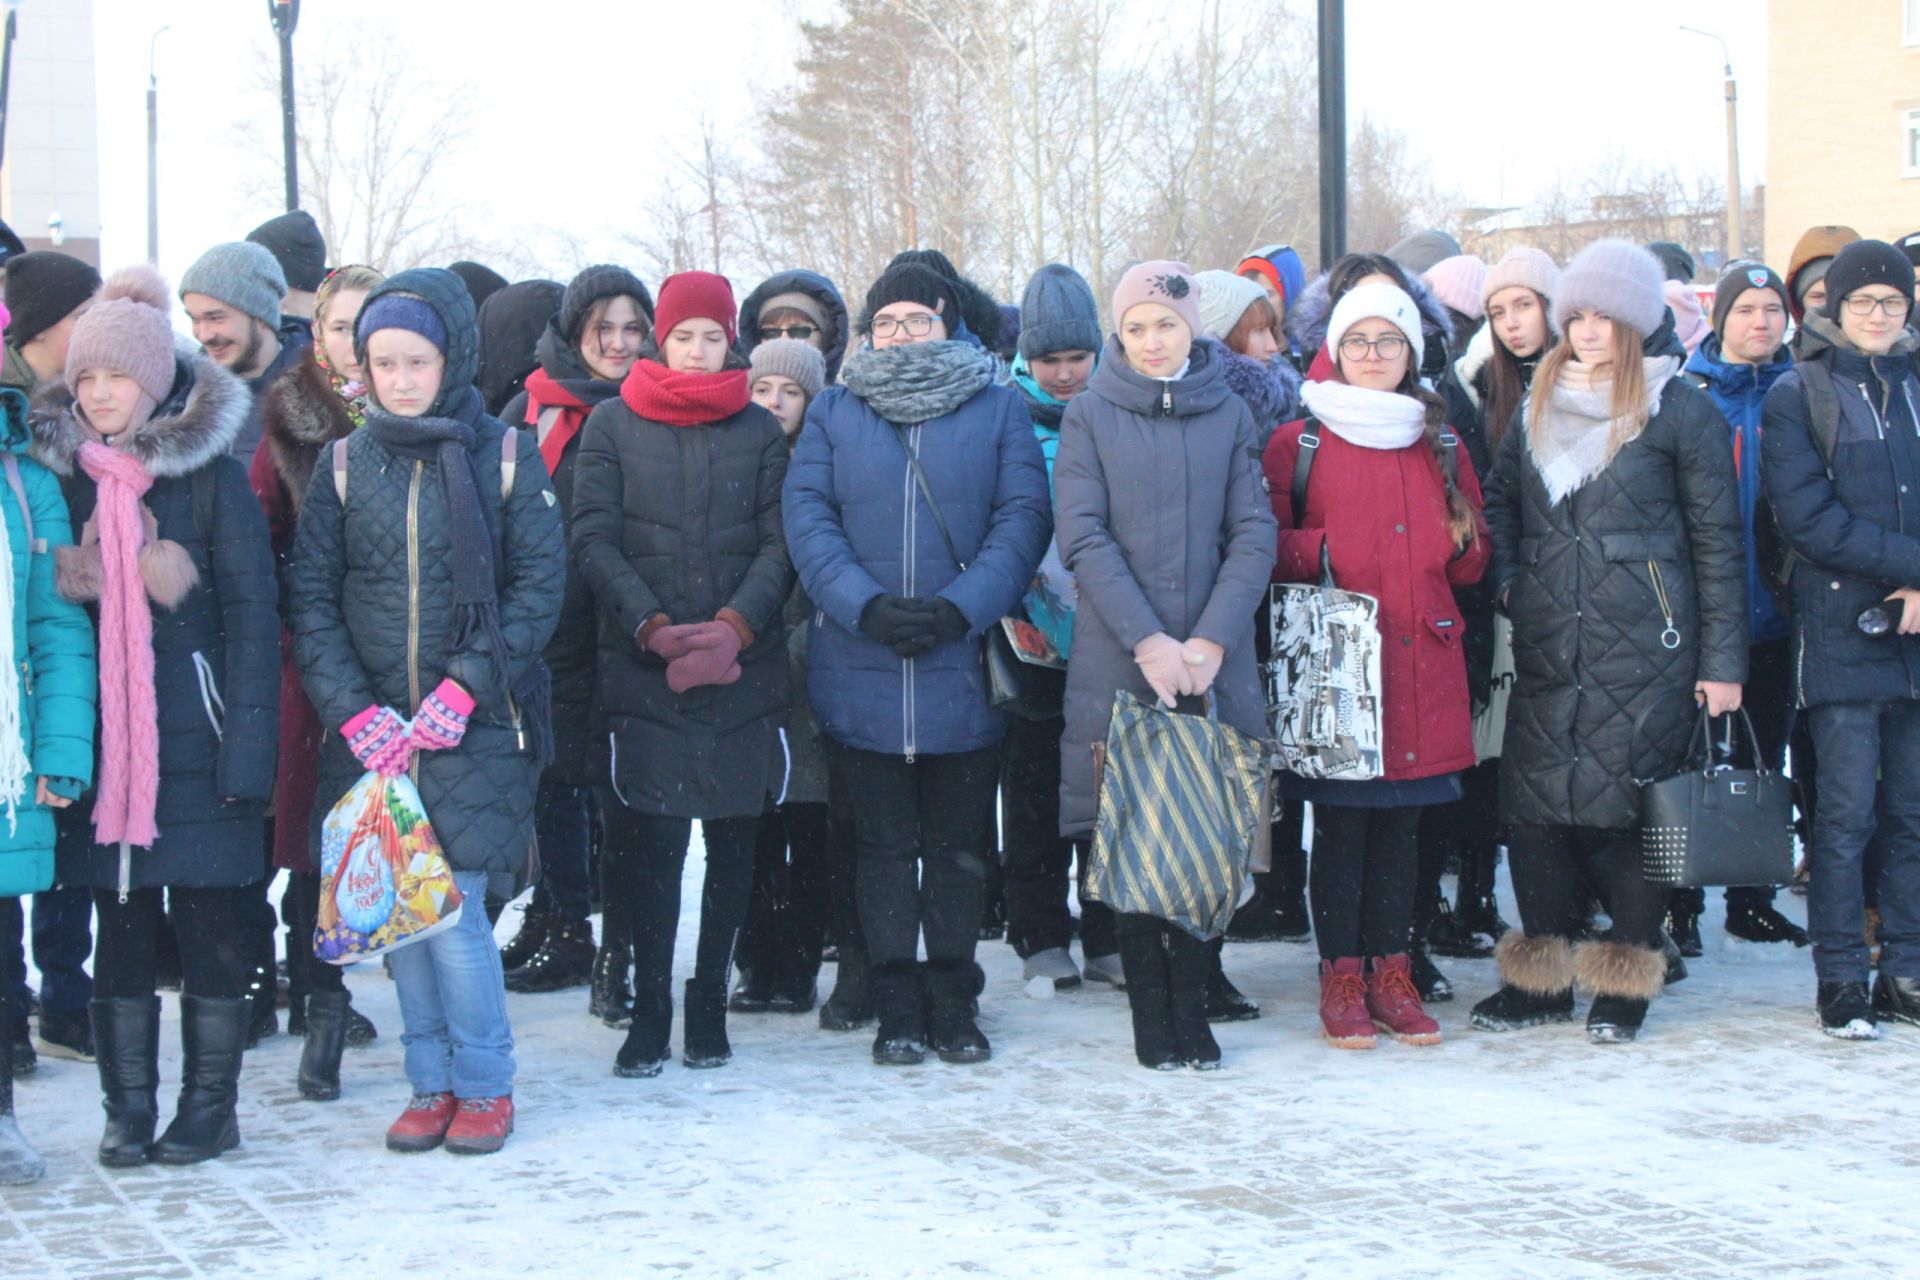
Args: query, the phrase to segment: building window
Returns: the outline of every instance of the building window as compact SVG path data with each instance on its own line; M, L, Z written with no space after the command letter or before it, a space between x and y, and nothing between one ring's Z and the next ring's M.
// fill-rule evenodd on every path
M1903 165L1902 176L1910 178L1920 177L1920 108L1905 110L1903 117Z

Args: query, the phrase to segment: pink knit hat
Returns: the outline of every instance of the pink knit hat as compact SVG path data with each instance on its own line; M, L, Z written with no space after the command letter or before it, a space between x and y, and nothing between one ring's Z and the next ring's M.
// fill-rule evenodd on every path
M1112 323L1118 330L1128 310L1144 303L1154 303L1166 306L1182 318L1196 340L1204 335L1199 303L1199 291L1192 271L1186 264L1169 260L1153 260L1138 263L1127 271L1116 286L1112 296Z
M1702 341L1712 330L1692 284L1668 280L1663 287L1665 299L1676 320L1676 332L1688 353L1692 354Z
M163 278L150 266L139 264L122 269L106 280L93 305L75 322L63 375L69 386L86 370L105 368L130 375L156 405L168 395L175 377L174 336L170 322L171 292Z
M1551 299L1556 292L1560 271L1550 256L1537 248L1522 246L1510 250L1488 271L1481 290L1482 310L1495 294L1506 288L1518 286L1530 289L1544 302Z
M1432 292L1445 306L1474 320L1482 319L1484 315L1483 287L1489 271L1486 263L1475 255L1457 255L1441 260L1422 275Z

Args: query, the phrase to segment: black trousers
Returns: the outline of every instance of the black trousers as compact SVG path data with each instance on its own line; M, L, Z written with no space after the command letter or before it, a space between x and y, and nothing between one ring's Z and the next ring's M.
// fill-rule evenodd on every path
M606 839L604 858L610 886L623 898L633 947L635 998L670 1002L673 959L681 906L681 887L693 820L634 813L608 789L601 793ZM723 1000L729 983L735 945L744 920L751 891L756 841L761 817L702 820L706 859L695 967L690 987Z
M289 872L289 881L281 901L281 912L289 931L287 947L290 992L298 999L317 991L344 991L343 968L314 958L312 946L323 879L316 873Z
M258 946L262 893L258 884L235 888L174 887L163 892L171 898L173 928L177 938L186 994L212 999L234 999L247 995ZM122 904L117 890L94 890L94 904L99 918L95 953L94 994L95 999L134 999L153 995L160 935L167 914L162 888L133 889Z
M1499 815L1499 759L1491 758L1460 773L1462 793L1460 800L1423 807L1420 824L1420 885L1423 892L1435 892L1449 863L1458 861L1464 881L1470 859L1487 869L1497 864L1500 832ZM1493 875L1484 873L1483 883L1492 886Z
M829 742L829 765L839 776L839 793L846 797L858 861L857 890L860 920L873 965L914 962L923 932L929 961L970 963L975 953L994 838L994 801L1002 754L998 745L971 752L907 757L861 750Z
M1023 959L1043 950L1068 948L1077 927L1068 902L1077 850L1082 882L1088 865L1088 848L1060 836L1060 738L1064 730L1064 719L1037 721L1014 718L1008 734L1000 780L1003 826L1003 861L1008 909L1008 940ZM1079 930L1087 958L1114 954L1118 949L1112 909L1082 897Z
M1411 935L1419 855L1420 806L1376 809L1317 804L1313 806L1314 836L1309 885L1316 941L1322 960L1406 953Z
M789 801L764 817L759 827L752 890L739 950L741 967L751 969L764 965L798 966L808 971L818 971L829 910L829 847L831 836L827 803Z
M1638 830L1567 826L1515 825L1509 833L1510 869L1525 934L1571 938L1584 926L1589 891L1597 892L1611 919L1609 939L1659 949L1661 928L1670 890L1646 881L1640 871Z

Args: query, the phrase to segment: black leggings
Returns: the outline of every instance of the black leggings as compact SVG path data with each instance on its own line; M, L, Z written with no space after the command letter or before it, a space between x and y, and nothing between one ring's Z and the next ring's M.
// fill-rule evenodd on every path
M234 999L247 994L259 938L260 892L258 884L234 888L174 887L163 892L171 896L172 916L182 967L184 992L201 998ZM135 999L153 995L160 933L166 916L162 888L133 889L122 904L117 890L94 890L98 922L94 977L95 999Z
M605 837L604 869L611 892L622 898L632 938L636 997L670 1000L672 966L681 907L681 886L693 820L635 813L608 790L601 792ZM695 967L689 988L724 998L730 979L734 948L748 908L761 817L702 820L706 859Z
M826 803L789 801L761 819L751 900L739 949L741 967L795 965L811 971L819 968L828 912L830 823Z
M1589 892L1598 892L1612 922L1609 939L1648 948L1660 948L1660 926L1667 907L1669 889L1648 883L1641 874L1638 830L1563 826L1515 825L1509 833L1510 868L1524 931L1529 936L1574 937L1584 925Z
M1313 804L1314 839L1310 870L1310 888L1316 940L1322 960L1397 955L1409 950L1417 874L1420 807L1371 809Z
M303 998L315 991L339 991L344 989L342 967L316 959L312 947L322 883L318 873L289 872L289 881L282 899L281 909L289 932L287 946L289 986L293 995Z

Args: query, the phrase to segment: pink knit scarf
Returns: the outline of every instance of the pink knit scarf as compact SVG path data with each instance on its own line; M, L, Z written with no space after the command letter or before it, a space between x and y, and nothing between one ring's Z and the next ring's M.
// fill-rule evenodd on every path
M99 686L101 716L101 761L93 818L98 842L149 846L157 839L158 739L151 615L137 557L144 539L141 499L153 481L139 459L91 441L79 448L79 463L97 483L96 520L103 570L100 599Z

